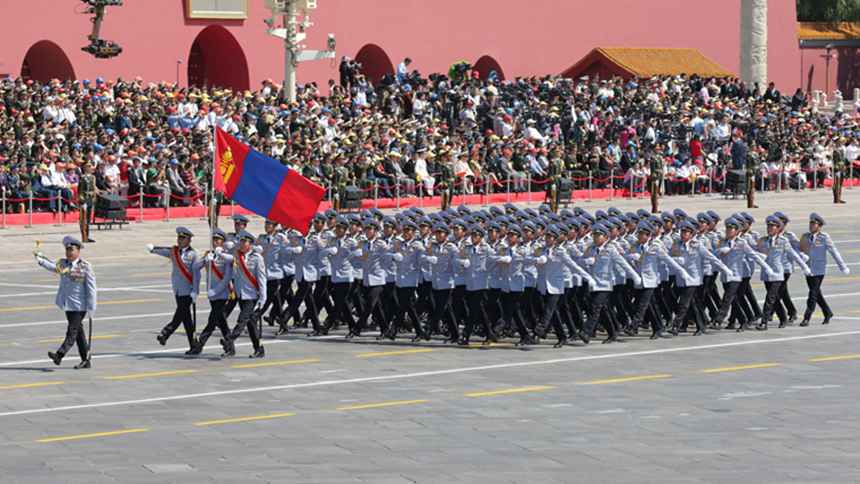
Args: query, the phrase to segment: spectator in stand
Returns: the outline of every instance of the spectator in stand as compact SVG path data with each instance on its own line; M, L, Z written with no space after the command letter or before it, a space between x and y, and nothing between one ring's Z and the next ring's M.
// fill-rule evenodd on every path
M745 168L746 153L747 149L739 133L735 132L731 137L732 142L730 150L733 170L740 170Z

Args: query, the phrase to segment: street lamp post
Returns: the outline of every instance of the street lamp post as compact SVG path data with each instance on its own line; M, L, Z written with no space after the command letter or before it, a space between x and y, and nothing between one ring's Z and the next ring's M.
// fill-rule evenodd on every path
M830 76L830 60L836 56L835 54L831 54L831 50L835 48L834 44L827 44L825 47L828 53L820 56L826 60L826 73L825 96L825 103L829 98Z

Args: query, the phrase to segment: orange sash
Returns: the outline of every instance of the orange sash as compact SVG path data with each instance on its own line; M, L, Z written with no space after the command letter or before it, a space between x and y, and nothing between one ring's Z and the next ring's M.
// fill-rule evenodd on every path
M240 252L237 256L239 264L245 275L259 293L260 290L258 281L256 279L250 272L244 260L244 254Z
M180 250L178 246L173 246L171 252L171 260L175 266L179 268L180 271L187 281L191 284L193 284L193 277L189 270L184 265L181 260Z

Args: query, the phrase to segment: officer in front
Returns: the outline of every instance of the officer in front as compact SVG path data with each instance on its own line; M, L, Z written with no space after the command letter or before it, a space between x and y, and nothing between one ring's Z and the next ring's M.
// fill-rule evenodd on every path
M824 320L821 324L828 324L833 316L833 312L825 300L820 288L827 271L827 254L828 252L844 275L850 274L850 270L843 260L829 235L820 231L825 224L824 218L816 213L811 213L809 221L809 232L802 235L799 245L800 251L808 256L808 265L812 274L806 278L809 291L807 302L807 306L801 326L807 326L816 306L820 306L824 315Z

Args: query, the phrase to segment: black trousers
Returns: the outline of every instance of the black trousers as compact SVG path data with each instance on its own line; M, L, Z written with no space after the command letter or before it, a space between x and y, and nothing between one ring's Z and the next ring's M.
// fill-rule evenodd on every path
M719 304L719 297L715 287L716 273L703 276L702 293L702 305L707 308L711 321L717 312Z
M634 306L635 308L631 323L634 330L639 327L646 317L648 316L652 331L655 332L663 328L660 319L655 313L655 305L651 303L655 290L654 288L639 288L634 290L635 301Z
M261 348L260 342L262 331L258 324L260 317L260 313L254 310L258 300L243 299L239 299L237 304L240 310L238 320L236 325L232 331L225 339L233 346L235 340L239 338L247 327L249 335L255 350Z
M821 291L820 287L823 281L824 275L820 275L816 276L807 276L806 279L809 290L807 302L807 307L803 318L807 320L811 318L817 304L822 309L825 319L829 319L833 314L829 306L825 300Z
M416 287L396 287L396 294L397 298L400 303L394 320L389 330L390 333L396 335L399 328L403 327L403 323L407 315L411 318L413 328L420 328L420 322L419 315L416 305L411 303L411 300L416 291Z
M383 285L367 287L362 312L359 319L356 323L354 332L359 333L366 328L368 319L373 315L377 321L383 333L387 332L387 322L382 304L379 304L384 287Z
M542 306L543 310L535 328L535 335L542 338L551 323L559 342L566 338L566 334L557 310L558 302L562 295L558 294L547 294L542 295Z
M286 310L292 302L294 295L292 287L295 277L294 275L285 275L280 284L278 293L279 299L278 299L281 309L281 315L286 314Z
M474 291L466 291L466 296L467 312L470 316L466 320L463 332L464 338L469 338L473 332L476 320L479 320L486 333L490 330L490 325L485 306L482 305L486 290L478 290Z
M538 318L538 314L535 309L534 298L536 287L525 287L520 299L522 308L521 314L528 328L533 328L537 322Z
M602 324L609 337L615 337L617 333L612 323L611 317L607 314L611 305L610 299L611 291L594 291L590 293L591 295L591 305L588 312L588 317L586 327L590 334L594 334L598 323Z
M270 316L273 317L278 318L282 317L282 306L280 300L279 286L283 283L283 279L275 279L266 281L266 302L260 313L265 314L266 310L271 306Z
M703 323L696 314L693 302L693 299L697 289L700 286L688 286L682 287L678 286L675 289L678 299L678 303L679 309L675 316L673 323L673 327L678 328L688 320L688 313L691 318L694 319L698 329L703 329Z
M523 319L520 304L524 292L513 292L503 293L501 297L502 303L502 314L500 318L492 329L495 334L499 335L513 320L521 337L526 339L529 335L528 329Z
M741 307L741 305L736 296L741 282L737 281L723 283L723 297L717 314L714 320L715 324L721 324L729 313L731 308L731 314L740 324L745 325L747 320Z
M766 323L770 321L775 309L780 322L784 322L787 318L784 309L781 305L776 304L781 288L785 283L782 281L775 281L771 282L763 282L767 291L763 307L762 316L762 322Z
M389 326L390 318L397 314L399 306L395 295L396 283L392 281L393 282L386 282L380 295L377 303L383 310L383 314L389 318L384 321L379 320L378 316L374 313L374 320L376 320L377 326L385 332Z
M181 323L184 327L190 348L193 349L193 344L196 329L191 312L192 302L191 296L175 296L177 306L172 321L162 329L162 334L168 337L174 333Z
M314 303L314 307L318 314L321 309L325 308L327 313L330 314L333 310L333 306L328 294L327 290L330 283L330 276L321 276L315 283L312 295ZM303 319L311 316L309 307L307 307Z
M348 307L348 296L353 282L338 282L330 283L330 288L332 292L334 300L334 305L332 311L328 313L323 325L326 328L330 329L341 322L345 322L350 330L354 328L355 322L353 316Z
M68 323L65 338L57 352L61 356L65 356L74 344L77 344L81 359L85 361L89 359L89 351L87 343L85 331L83 327L83 320L86 314L86 311L66 311L66 315Z
M311 290L311 282L305 279L299 285L295 295L289 307L285 316L286 319L293 318L295 325L301 325L301 319L299 310L301 304L304 300L306 307L306 314L311 320L314 330L321 330L319 322L317 308Z
M433 302L433 298L431 297L432 291L432 281L424 281L419 284L417 291L417 312L420 316L426 313L429 320L429 315L432 314Z
M464 324L469 319L469 315L465 300L466 290L465 284L461 285L456 285L452 292L450 304L455 317L454 324L459 327L461 320Z
M501 288L492 289L492 288L486 291L486 299L484 305L487 317L491 327L498 319L501 313L499 303L499 298L501 294Z
M784 273L784 284L781 285L777 301L782 305L789 318L797 316L797 310L791 299L788 287L789 280L792 274L790 273Z
M229 299L211 300L210 298L210 304L211 310L209 314L207 325L201 333L198 339L201 345L205 345L209 338L216 328L220 329L223 337L227 338L230 333L230 329L225 316L224 309Z
M428 329L430 333L437 332L440 330L440 322L445 319L449 329L450 338L456 341L459 336L458 328L454 312L451 304L449 304L454 289L433 289L434 309L431 317L428 323Z

